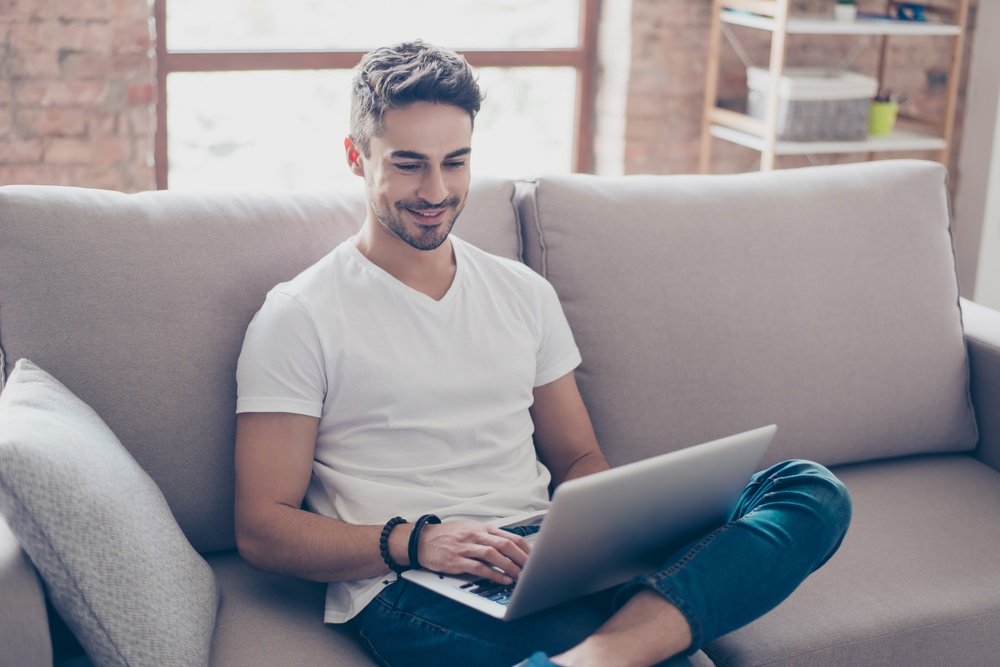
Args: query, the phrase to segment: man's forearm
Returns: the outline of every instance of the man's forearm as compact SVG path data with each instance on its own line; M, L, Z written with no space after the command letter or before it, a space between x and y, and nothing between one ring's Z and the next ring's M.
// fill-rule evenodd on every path
M575 460L559 479L553 480L556 487L563 482L596 473L611 468L601 451L588 453Z
M288 506L273 505L253 513L253 521L244 520L238 534L239 549L245 560L260 569L323 582L355 580L384 575L389 571L381 556L379 545L382 525L356 526ZM426 526L420 536L420 563L433 570L453 574L473 574L506 585L518 576L530 549L524 538L475 521L458 520ZM395 563L403 567L410 566L408 547L414 525L405 523L394 527L389 536L389 553Z
M352 525L304 510L283 505L272 505L257 510L252 520L243 520L237 531L237 540L240 553L248 563L260 569L323 582L356 580L385 574L389 571L378 550L382 525ZM390 554L395 562L404 566L408 564L407 544L412 525L402 524L392 530L389 541Z

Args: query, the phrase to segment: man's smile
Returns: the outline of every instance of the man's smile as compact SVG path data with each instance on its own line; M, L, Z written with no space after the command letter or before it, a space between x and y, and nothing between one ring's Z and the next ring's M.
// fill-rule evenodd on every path
M400 211L406 211L416 223L422 226L436 226L445 221L448 212L454 208L459 204L459 199L454 197L434 206L429 206L425 203L412 204L407 202L397 202L394 207Z
M408 208L403 208L408 212L414 216L419 224L428 225L435 225L440 223L443 219L445 212L449 209L443 208L420 210L416 210Z

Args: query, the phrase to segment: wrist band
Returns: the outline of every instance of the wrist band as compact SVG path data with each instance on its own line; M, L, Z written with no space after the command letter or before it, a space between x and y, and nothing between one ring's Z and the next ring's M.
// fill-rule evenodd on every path
M441 519L433 514L424 514L415 523L409 539L408 548L409 563L411 568L418 569L421 567L418 557L419 537L422 530L426 524L441 524Z
M396 516L388 521L384 526L381 532L379 544L380 553L384 562L390 569L398 574L409 568L401 566L394 561L389 551L388 541L390 533L397 525L408 523L403 517Z

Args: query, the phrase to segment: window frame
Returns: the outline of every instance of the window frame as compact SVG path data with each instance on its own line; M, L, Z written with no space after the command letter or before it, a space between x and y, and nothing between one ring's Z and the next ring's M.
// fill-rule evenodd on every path
M156 107L157 124L155 133L154 162L157 189L167 189L169 168L167 111L168 103L166 81L169 74L183 72L220 72L280 70L325 70L354 68L366 51L349 50L168 50L166 20L167 0L153 0L156 31L156 68L158 93ZM590 173L593 168L595 93L599 0L580 0L580 17L577 47L569 48L502 50L486 49L472 49L459 51L473 67L570 67L576 70L576 91L572 164L574 172Z

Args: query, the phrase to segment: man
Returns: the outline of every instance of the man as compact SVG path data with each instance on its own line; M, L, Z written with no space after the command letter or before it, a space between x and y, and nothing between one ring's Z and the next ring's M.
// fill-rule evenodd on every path
M727 525L664 560L664 568L618 588L512 622L500 622L405 581L391 572L415 566L446 573L468 573L507 585L515 581L531 550L522 535L488 526L488 521L547 508L551 486L607 468L573 375L581 358L552 286L523 265L486 254L450 234L469 192L472 128L482 97L470 68L458 54L418 42L374 50L359 65L353 85L351 132L345 144L348 167L366 183L367 215L358 234L290 282L275 287L249 327L239 365L236 515L238 547L249 564L265 569L329 583L325 620L351 624L378 660L391 665L514 665L650 665L697 648L771 609L835 551L846 529L851 507L842 485L825 469L807 462L785 462L755 476Z

